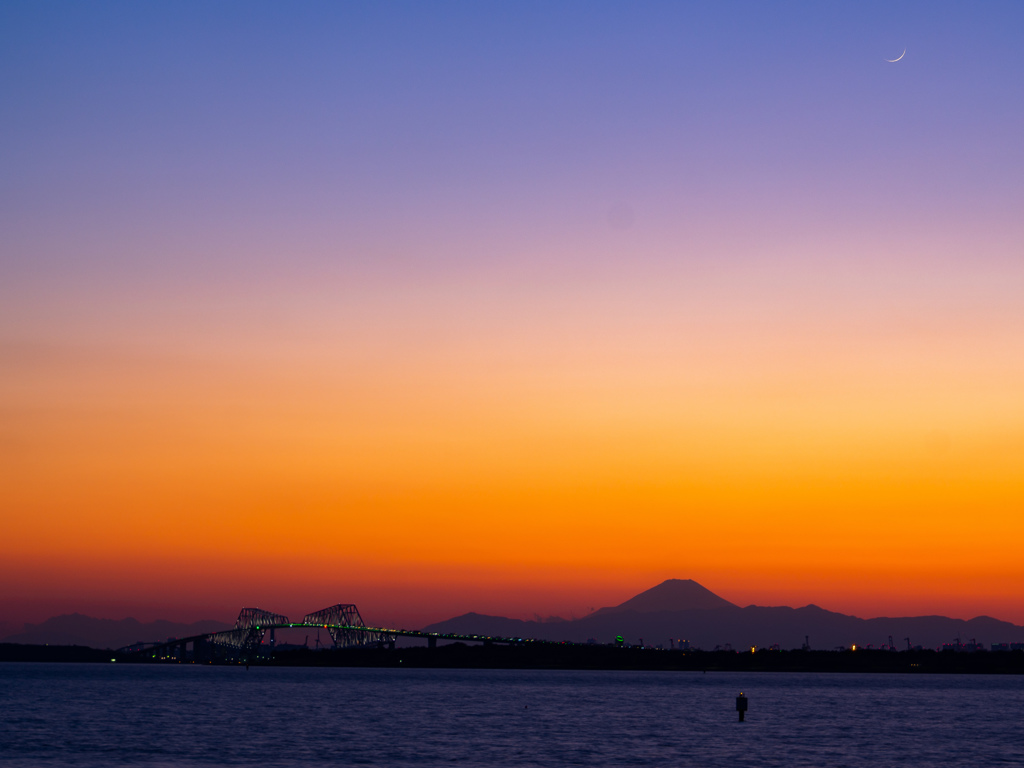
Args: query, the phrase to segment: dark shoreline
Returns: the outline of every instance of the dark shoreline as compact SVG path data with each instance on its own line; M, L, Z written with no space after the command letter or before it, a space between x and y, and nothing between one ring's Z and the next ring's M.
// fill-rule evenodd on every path
M956 652L859 650L855 651L778 651L760 650L755 653L723 651L667 651L654 649L569 645L503 646L466 645L456 643L431 649L425 647L328 650L290 649L276 652L273 657L251 661L252 666L299 667L337 667L485 669L614 670L687 671L906 673L917 674L1024 674L1024 651L960 653ZM47 646L0 644L0 661L104 663L178 663L149 661L111 651L80 646Z
M85 646L38 645L3 643L0 646L0 662L70 662L77 663L110 662L117 654L109 650L92 648Z

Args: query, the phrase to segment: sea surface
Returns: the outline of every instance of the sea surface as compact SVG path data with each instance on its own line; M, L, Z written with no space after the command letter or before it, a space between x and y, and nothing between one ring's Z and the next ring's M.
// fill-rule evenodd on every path
M872 766L1024 766L1024 678L1004 676L866 675L854 674L531 671L235 667L0 663L0 764L7 766L290 766L341 765L392 766ZM742 690L750 700L745 722L739 724L734 700Z

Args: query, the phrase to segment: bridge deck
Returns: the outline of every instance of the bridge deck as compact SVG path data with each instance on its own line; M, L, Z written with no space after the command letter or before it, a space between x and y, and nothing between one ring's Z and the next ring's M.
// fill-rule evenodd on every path
M253 627L259 631L267 631L277 629L317 629L338 630L371 634L389 638L392 643L395 637L412 637L425 639L433 645L437 640L446 640L460 642L481 642L487 644L532 645L575 645L575 643L562 642L529 638L478 635L474 634L442 633L414 630L338 624L319 624L300 622L265 623ZM156 657L162 650L185 646L189 644L208 642L217 635L241 631L238 628L215 633L208 633L151 644L145 643L120 649L121 653L140 656L144 655Z

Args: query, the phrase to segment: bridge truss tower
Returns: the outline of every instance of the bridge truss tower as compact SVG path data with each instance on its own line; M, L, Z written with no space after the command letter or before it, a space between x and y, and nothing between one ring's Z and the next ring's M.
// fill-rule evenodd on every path
M305 616L302 623L307 625L327 628L335 647L344 648L391 644L395 643L395 635L367 627L354 604L337 604Z
M258 608L243 608L237 618L235 628L210 635L210 642L231 657L236 657L244 661L255 656L269 627L288 623L288 617Z

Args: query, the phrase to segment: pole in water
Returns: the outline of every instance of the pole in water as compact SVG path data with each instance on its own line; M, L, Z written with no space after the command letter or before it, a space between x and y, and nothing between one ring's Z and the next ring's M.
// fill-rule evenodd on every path
M748 700L742 691L736 699L736 708L739 718L739 722L744 722L745 713L748 708Z

